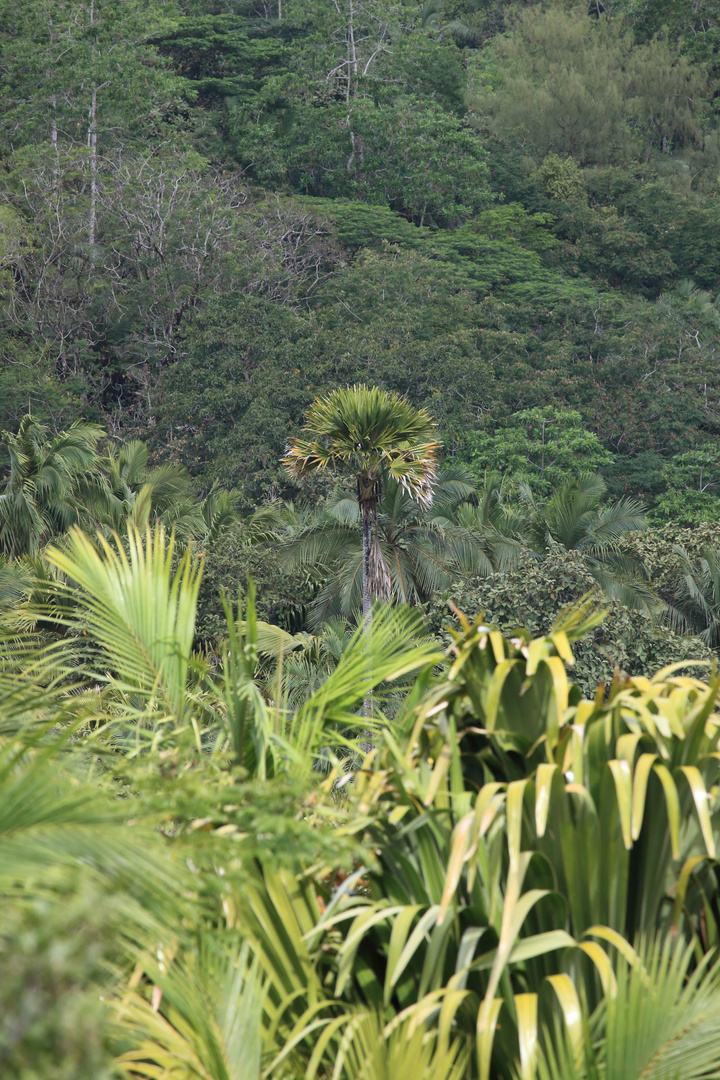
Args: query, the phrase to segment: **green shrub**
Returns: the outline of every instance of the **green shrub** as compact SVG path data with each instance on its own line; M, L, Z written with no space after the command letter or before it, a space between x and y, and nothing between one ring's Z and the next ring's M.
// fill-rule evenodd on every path
M450 621L447 603L449 599L462 611L470 612L485 611L487 619L507 631L523 625L534 635L547 632L561 611L588 595L595 597L599 606L607 611L607 616L574 650L576 663L572 674L585 693L593 695L598 684L612 680L616 666L633 676L652 674L669 664L684 660L711 661L713 653L696 638L686 638L672 632L648 615L604 598L577 553L564 551L555 551L541 561L528 560L522 567L484 579L467 580L458 584L443 597L428 606L427 613L431 628L437 632ZM636 544L641 548L644 534L640 534Z

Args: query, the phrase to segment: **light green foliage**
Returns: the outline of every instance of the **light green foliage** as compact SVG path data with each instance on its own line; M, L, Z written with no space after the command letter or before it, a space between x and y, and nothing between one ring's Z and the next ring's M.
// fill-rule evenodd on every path
M718 1062L717 674L712 665L720 618L714 451L720 432L717 55L718 13L712 0L607 0L603 3L373 0L8 0L0 3L3 96L0 108L0 426L8 430L0 484L0 1072L30 1080L159 1080L469 1080L712 1077ZM307 630L311 608L354 613L359 597L359 502L328 475L290 479L280 461L316 397L347 404L356 385L390 408L394 481L382 475L388 432L376 424L363 448L357 424L315 426L305 464L337 464L365 483L376 580L417 607L374 605L371 636L346 617ZM424 441L444 443L449 460L418 467L420 431L404 421L433 415ZM474 492L456 461L474 453L483 488ZM301 540L302 564L288 572L281 557ZM428 641L419 601L439 639Z
M526 1076L534 1076L536 1040L544 1015L537 1007L545 993L559 1002L561 1022L577 1051L580 1047L579 1013L607 998L597 1015L613 1007L616 983L637 959L622 935L653 935L660 924L680 926L700 914L705 881L715 891L709 875L683 894L688 907L666 907L663 898L688 856L676 827L679 805L691 808L694 792L704 790L713 769L705 763L696 772L678 767L689 747L686 731L677 724L662 737L650 716L642 719L646 702L680 690L695 702L692 680L616 681L608 699L583 700L560 676L573 639L596 622L586 610L557 623L549 638L531 640L521 632L508 641L480 619L464 623L454 637L450 668L377 757L380 776L367 774L354 795L360 806L376 803L379 867L369 869L370 897L340 895L323 919L328 947L332 928L348 925L337 946L338 990L346 986L355 966L363 971L364 998L413 1011L420 995L436 993L460 1031L477 1038L476 1076L501 1075L521 1054ZM701 858L715 850L709 815L701 810L690 826ZM657 985L647 976L645 989L660 994L669 957L647 964L657 974ZM603 948L610 942L621 952L614 971ZM699 764L715 738L698 748ZM716 1053L715 1024L707 1053ZM707 714L698 713L696 732L698 736ZM654 1050L663 1035L656 1026ZM668 997L678 997L676 981Z
M689 1078L705 1076L708 1071L720 1067L715 1039L718 1027L716 973L701 966L692 971L691 948L644 944L641 954L641 963L630 967L620 966L617 975L617 995L591 1017L583 1016L586 1034L582 1042L563 1031L558 1032L558 1046L540 1054L538 1074L541 1080L583 1080L603 1069L619 1079L639 1076L660 1077L678 1073Z
M662 471L662 480L665 490L657 499L653 512L654 519L659 523L673 522L678 528L720 520L720 460L717 453L709 448L693 450L675 456L666 463Z
M5 1075L39 1080L109 1080L114 1074L112 1046L105 1008L97 988L104 976L108 941L112 933L112 898L90 885L52 895L51 891L21 903L4 901L3 927L0 936L0 953L4 973L0 995L3 1016L0 1022L0 1067Z
M535 173L535 178L551 199L570 202L579 201L585 201L587 194L584 181L576 160L569 156L563 159L554 153L549 153Z
M417 619L377 607L372 638L356 632L323 683L295 707L257 679L257 662L274 629L257 625L251 588L242 622L231 612L219 670L190 649L194 582L182 566L171 579L160 531L143 541L131 533L128 563L105 547L101 556L77 533L66 556L78 627L42 658L31 646L4 659L5 674L21 663L13 685L0 681L0 815L1 893L14 899L9 922L23 944L10 957L25 994L27 972L54 1000L43 1013L28 1011L34 1037L16 1040L12 1051L29 1075L104 1074L112 1044L121 1074L154 1077L160 1069L220 1080L249 1075L288 1078L336 1075L372 1079L418 1071L441 1080L511 1074L520 1061L528 1074L575 1038L574 1011L593 1012L594 1054L620 1054L624 1041L612 1010L627 999L647 1036L635 1060L666 1054L663 1033L695 1021L714 992L715 974L700 967L682 992L688 942L700 956L717 941L715 859L717 812L710 791L720 721L713 710L718 686L668 673L654 680L616 678L607 697L586 698L564 675L580 638L600 625L589 605L557 621L546 638L520 631L508 639L481 621L461 622L448 657L417 638ZM364 697L409 676L415 682L391 726L358 714ZM351 774L333 748L353 748L369 723L378 740L362 771ZM719 1052L716 1026L708 1022L693 1039L693 1060L701 1070ZM26 681L24 723L9 725L18 675ZM680 952L632 945L671 929ZM557 1031L537 1005L542 995L554 993L561 1006ZM137 662L140 652L169 663L159 679ZM644 962L644 1014L629 971ZM92 676L87 693L66 694L68 671L76 682ZM662 1029L648 1008L650 1000L662 1002ZM106 674L98 687L97 656Z
M486 471L495 471L527 481L534 490L545 494L564 482L585 472L598 471L612 462L612 455L604 448L597 435L583 427L581 414L577 411L545 406L515 413L491 435L488 431L471 432L463 441L463 455L470 460L476 473L481 476Z
M492 42L497 65L502 73L494 96L480 94L472 107L479 114L489 110L499 130L509 130L525 138L536 154L570 154L581 162L606 162L642 156L654 149L665 151L667 141L680 147L702 142L699 99L705 72L697 65L691 65L665 40L658 38L643 44L634 44L632 34L621 18L588 18L585 5L568 9L559 3L546 7L533 6L517 13L508 33Z

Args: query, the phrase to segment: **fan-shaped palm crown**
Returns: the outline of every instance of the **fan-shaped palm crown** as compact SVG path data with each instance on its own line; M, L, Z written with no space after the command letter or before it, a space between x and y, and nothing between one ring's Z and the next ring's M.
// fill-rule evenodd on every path
M338 469L349 472L357 478L359 502L372 498L374 485L383 471L394 478L420 505L429 506L432 500L432 488L436 475L438 442L435 438L436 426L426 410L416 407L396 393L376 388L357 385L336 390L314 402L307 414L302 436L290 440L284 462L292 476L301 477L326 468Z

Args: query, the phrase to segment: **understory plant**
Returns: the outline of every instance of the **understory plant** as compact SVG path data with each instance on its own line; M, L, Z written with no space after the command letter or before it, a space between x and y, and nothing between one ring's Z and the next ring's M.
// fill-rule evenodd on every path
M49 554L64 603L38 611L36 635L7 634L0 673L0 890L17 926L31 918L20 910L44 903L58 926L63 905L103 904L107 916L86 977L72 976L85 994L92 983L103 1001L95 1069L132 1077L231 1080L253 1078L509 1078L720 1076L720 1032L715 955L720 927L717 863L718 674L705 666L694 677L667 667L652 678L621 678L592 697L572 682L573 647L602 617L586 603L537 638L521 630L508 637L482 619L460 616L447 651L417 637L417 620L402 608L375 607L372 638L357 630L324 680L302 702L283 693L283 647L275 647L276 679L258 661L273 632L255 619L252 588L240 613L231 607L219 663L191 650L200 565L190 549L176 566L161 528L110 542L76 532ZM374 726L374 749L353 769L367 725ZM374 717L362 715L367 693L377 696ZM393 721L382 713L385 694L393 697ZM410 682L399 704L393 688Z

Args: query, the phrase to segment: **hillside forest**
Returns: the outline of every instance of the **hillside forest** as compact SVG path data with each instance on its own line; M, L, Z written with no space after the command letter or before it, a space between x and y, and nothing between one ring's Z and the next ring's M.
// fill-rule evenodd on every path
M720 1077L720 243L720 4L710 0L0 0L0 1075L25 1080L708 1080Z

